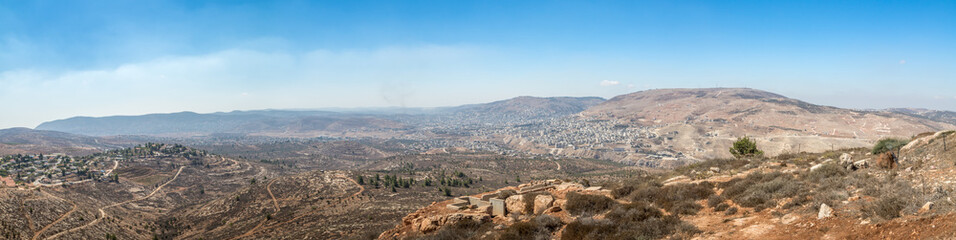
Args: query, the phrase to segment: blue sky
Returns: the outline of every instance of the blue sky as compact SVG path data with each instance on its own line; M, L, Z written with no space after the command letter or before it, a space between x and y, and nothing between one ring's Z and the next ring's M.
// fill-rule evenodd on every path
M102 116L186 111L207 112L258 109L397 106L426 107L486 102L524 95L541 96L612 96L653 88L702 87L749 87L772 91L813 103L852 108L920 107L956 111L956 1L321 1L32 1L0 0L0 102L0 127L33 127L42 122L75 116Z

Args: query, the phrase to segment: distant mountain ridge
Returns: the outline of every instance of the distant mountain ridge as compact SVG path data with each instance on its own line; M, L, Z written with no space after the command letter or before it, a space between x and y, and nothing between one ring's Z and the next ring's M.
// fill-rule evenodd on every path
M225 113L200 114L191 112L186 112L163 114L152 114L137 116L85 117L77 117L43 123L36 128L40 130L50 130L95 136L128 135L201 135L215 133L245 133L268 132L305 131L339 131L344 129L368 127L376 128L399 127L399 123L358 114L344 114L320 111L301 111L262 110L258 111L236 111Z
M585 110L593 106L605 101L605 99L597 97L549 97L545 98L541 97L522 96L509 99L481 104L473 104L450 108L448 109L459 113L472 114L500 114L515 115L542 116L567 115L577 113Z
M185 112L161 114L151 114L136 116L76 117L42 123L35 129L57 131L94 136L134 135L175 136L205 135L219 133L240 133L244 134L259 133L282 134L291 133L335 132L365 130L398 129L406 127L396 116L404 116L403 120L426 116L456 116L463 119L479 122L502 122L559 117L575 114L605 100L597 97L519 97L510 99L488 103L439 108L411 108L405 109L381 108L341 112L302 110L268 110L224 112L204 114Z

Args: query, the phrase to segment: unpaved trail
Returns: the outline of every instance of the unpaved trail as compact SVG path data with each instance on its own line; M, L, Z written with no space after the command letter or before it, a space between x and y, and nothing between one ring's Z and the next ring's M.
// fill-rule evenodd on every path
M122 205L128 203L134 202L150 198L152 196L170 183L176 180L181 173L185 166L181 166L173 178L158 187L148 195L143 197L130 200L102 207L97 210L100 212L100 217L90 222L85 225L77 227L64 231L58 233L44 239L54 239L58 238L63 235L71 232L80 230L93 225L100 221L107 216L107 215L104 209L110 208Z
M70 202L72 205L72 209L67 212L63 214L54 221L40 229L40 230L35 232L34 236L30 239L35 240L41 235L41 234L59 222L63 220L68 216L75 212L77 208L77 206L75 202ZM64 201L67 201L50 193L42 192L54 198ZM32 223L31 226L32 228Z
M243 234L231 239L234 240L239 239L247 237L252 236L261 231L279 227L289 223L297 220L303 217L310 216L314 213L320 210L324 210L321 208L317 208L306 213L293 218L286 221L281 222L277 224L266 227L262 227L266 221L265 219L259 224L255 227L249 231ZM360 190L346 198L339 199L335 204L339 204L345 202L345 200L353 198L361 194L365 191L365 188L352 178L345 176L345 178L354 184L359 187ZM274 202L275 200L274 196L273 198Z
M266 188L274 205L274 213L278 213L279 209L279 207L276 199L271 189L272 184L276 182L279 179L273 179L267 186ZM237 239L245 237L250 235L256 232L261 226L265 224L265 222L269 219L263 219L260 223L245 233L233 239Z
M266 187L271 199L272 199L274 205L275 211L273 212L277 212L279 211L279 207L276 199L271 189L272 184L276 182L276 179L273 179Z

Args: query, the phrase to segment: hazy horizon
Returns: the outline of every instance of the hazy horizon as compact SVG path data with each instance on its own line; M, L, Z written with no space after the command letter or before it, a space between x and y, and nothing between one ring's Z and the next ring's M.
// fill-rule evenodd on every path
M202 113L240 110L381 107L437 107L490 102L520 96L596 96L606 98L647 89L678 88L745 87L768 91L816 104L855 109L876 109L906 107L956 111L956 27L956 3L952 2L754 2L663 1L659 2L569 2L533 1L508 3L475 1L364 2L308 2L78 1L74 2L0 1L0 100L6 103L1 106L0 128L36 126L42 122L78 116L107 116L190 111Z

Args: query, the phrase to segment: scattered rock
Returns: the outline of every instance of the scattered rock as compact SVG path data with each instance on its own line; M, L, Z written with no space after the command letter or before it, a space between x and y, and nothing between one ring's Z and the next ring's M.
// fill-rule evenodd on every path
M716 167L711 167L710 170L711 172L718 173L720 172L720 168Z
M868 168L869 166L868 159L862 159L864 160L857 161L853 163L853 166L857 168L857 169L861 169Z
M822 162L821 164L817 164L811 167L810 170L810 171L814 171L822 167L823 166Z
M840 164L846 166L846 165L850 165L854 162L852 162L852 157L851 155L847 153L843 153L839 158L840 160Z
M919 209L919 213L925 213L931 211L934 206L934 202L927 202Z
M535 197L534 202L534 213L536 214L540 214L546 210L550 207L554 200L553 196L547 195L539 195Z
M832 217L833 213L832 214L833 210L829 206L824 203L825 204L821 204L820 209L818 215L818 219L823 219Z
M756 224L747 227L741 230L742 233L750 239L754 239L759 237L768 233L774 229L774 226L769 224Z
M800 218L800 217L796 215L791 213L792 214L787 214L782 217L781 218L781 223L787 225L788 225L794 222Z

